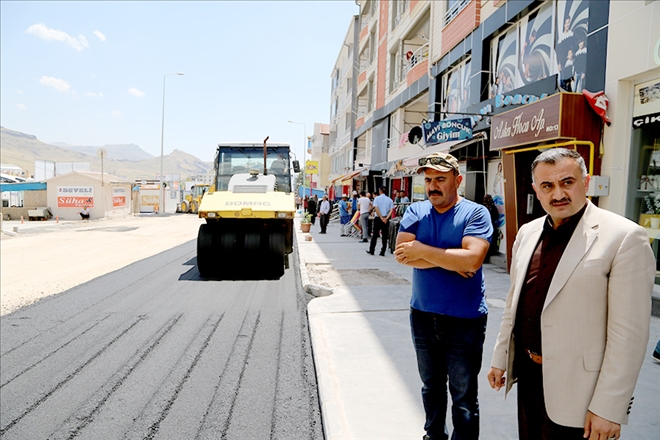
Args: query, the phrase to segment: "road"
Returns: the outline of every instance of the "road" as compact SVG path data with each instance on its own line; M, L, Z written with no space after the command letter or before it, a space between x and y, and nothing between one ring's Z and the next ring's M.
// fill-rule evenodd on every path
M6 439L322 439L323 435L306 313L307 297L301 291L298 271L290 268L279 281L201 281L195 265L195 242L191 241L102 276L7 315L1 320L0 437Z

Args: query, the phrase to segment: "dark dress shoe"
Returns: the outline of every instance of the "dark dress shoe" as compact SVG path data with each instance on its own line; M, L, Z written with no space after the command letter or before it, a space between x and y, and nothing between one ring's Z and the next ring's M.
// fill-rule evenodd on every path
M366 250L366 253L371 255L375 255L373 254L375 253L368 250Z

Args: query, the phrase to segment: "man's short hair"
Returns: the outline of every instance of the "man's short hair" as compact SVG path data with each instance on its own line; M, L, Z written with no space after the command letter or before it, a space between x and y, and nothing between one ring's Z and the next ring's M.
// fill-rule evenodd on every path
M534 173L536 166L540 163L551 164L555 164L565 159L572 159L576 161L581 170L582 179L584 180L588 174L585 162L582 156L575 150L558 147L549 149L538 155L534 160L531 166L532 180L534 184Z
M378 189L384 193L386 193L387 189L385 186L382 186Z

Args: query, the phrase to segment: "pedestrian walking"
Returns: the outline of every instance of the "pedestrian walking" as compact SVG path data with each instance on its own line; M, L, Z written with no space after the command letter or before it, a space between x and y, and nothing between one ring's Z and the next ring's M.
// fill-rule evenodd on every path
M362 242L368 242L368 231L369 217L371 212L372 206L371 201L366 195L365 191L360 191L360 197L358 200L358 204L360 215L360 223L362 231Z
M389 232L389 221L392 216L394 205L392 199L386 195L386 187L382 186L379 190L379 195L374 199L373 204L375 215L374 220L373 231L369 249L367 253L374 255L379 233L382 233L382 247L380 252L380 256L384 256L386 251Z
M396 242L395 257L398 262L413 267L413 279L410 320L419 373L423 383L422 396L426 417L424 439L448 439L446 420L448 383L452 401L453 439L478 439L479 433L478 375L481 365L488 309L486 304L484 278L482 264L488 250L492 232L490 217L485 207L459 196L458 191L462 178L456 158L446 153L435 153L419 160L419 172L423 172L425 188L428 200L411 204L402 218Z
M326 234L327 230L327 226L329 222L330 210L330 204L327 195L323 195L319 210L319 214L318 214L320 222L321 234Z
M574 149L554 148L541 153L532 163L532 182L535 193L547 215L521 226L514 243L510 272L511 285L488 376L489 384L498 391L504 385L508 393L514 382L518 383L518 426L520 438L534 440L567 439L620 439L621 425L627 423L632 404L632 395L645 355L649 334L651 301L656 265L647 234L642 227L623 217L597 207L588 200L586 195L590 178L583 159Z
M348 202L348 198L347 194L343 194L342 198L339 202L340 229L340 236L347 236L346 226L350 221L350 206Z

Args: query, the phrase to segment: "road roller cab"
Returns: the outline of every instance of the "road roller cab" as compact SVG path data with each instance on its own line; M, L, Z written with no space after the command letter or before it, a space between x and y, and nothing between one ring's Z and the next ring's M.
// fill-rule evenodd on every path
M295 212L295 198L291 188L289 144L266 144L265 140L263 145L246 143L234 144L219 144L214 162L215 176L214 183L203 197L199 209L199 217L205 219L206 223L200 226L197 245L197 265L201 276L205 278L230 279L279 279L289 265L289 255L293 249L293 219Z

